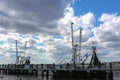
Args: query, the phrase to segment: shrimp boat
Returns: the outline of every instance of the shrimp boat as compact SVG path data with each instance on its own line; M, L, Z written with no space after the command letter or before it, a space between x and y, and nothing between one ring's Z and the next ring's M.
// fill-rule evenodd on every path
M113 79L113 74L111 70L104 69L103 64L98 57L97 54L96 46L91 46L90 50L84 55L83 55L82 59L80 55L81 55L81 41L82 29L80 29L80 35L79 33L80 38L79 39L79 43L77 44L74 43L73 28L73 23L71 23L71 31L72 47L72 61L71 59L70 63L64 64L60 64L60 66L56 68L56 72L55 70L53 77L58 78L63 77L72 78L70 77L77 78L99 78L104 79L108 78L106 79L111 80ZM85 63L86 61L91 55L91 59L89 59L89 63Z

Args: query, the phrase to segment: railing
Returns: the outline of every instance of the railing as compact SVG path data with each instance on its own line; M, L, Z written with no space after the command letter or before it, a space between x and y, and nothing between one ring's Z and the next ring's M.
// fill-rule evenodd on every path
M83 70L90 69L88 70L93 69L115 69L113 70L118 69L120 68L120 64L118 65L116 65L112 63L103 63L99 66L101 67L97 67L97 65L95 68L95 66L88 68L89 64L78 64L75 66L72 64L66 63L68 64L58 64L60 65L52 64L31 64L29 65L29 69L44 70ZM22 65L18 64L20 65L16 64L1 64L0 67L0 69L25 69L25 65Z

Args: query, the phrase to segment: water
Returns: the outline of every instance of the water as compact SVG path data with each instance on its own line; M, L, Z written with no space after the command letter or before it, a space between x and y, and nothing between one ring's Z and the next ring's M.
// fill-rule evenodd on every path
M84 78L86 79L74 78L59 78L53 79L52 77L46 78L47 77L34 76L20 76L6 75L0 75L0 80L105 80L107 79L102 79L90 78L92 79L88 78L90 79ZM114 79L116 80L120 80L119 77L118 79Z
M39 76L35 77L37 76L21 76L17 77L19 76L7 75L0 75L0 77L2 76L4 78L0 78L0 79L1 80L105 80L103 79L94 79L96 78L92 79L85 79L71 78L58 78L54 79L49 77L50 78L43 77L43 78Z
M120 80L120 71L113 71L113 79L116 80Z

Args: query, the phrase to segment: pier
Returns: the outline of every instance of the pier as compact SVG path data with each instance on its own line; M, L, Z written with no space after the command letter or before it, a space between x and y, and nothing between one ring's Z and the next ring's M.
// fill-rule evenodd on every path
M28 75L33 76L31 75L38 76L47 77L51 76L55 78L66 77L66 78L71 77L73 78L76 77L74 78L79 77L77 78L82 77L80 78L84 77L89 78L89 77L104 78L109 77L111 80L113 76L113 71L120 71L120 68L115 68L111 67L115 64L112 63L109 63L109 65L105 64L105 63L101 65L101 68L88 68L88 64L84 65L84 69L83 70L83 65L77 65L76 68L73 68L73 64L69 64L69 67L67 62L67 64L66 64L57 65L55 64L32 64L28 65L31 67L27 68L26 67L25 69L23 65L9 64L4 64L0 65L0 74L13 75Z

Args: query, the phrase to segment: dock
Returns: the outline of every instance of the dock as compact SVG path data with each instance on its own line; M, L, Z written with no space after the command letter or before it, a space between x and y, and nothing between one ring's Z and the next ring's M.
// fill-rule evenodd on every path
M104 78L108 77L107 78L109 77L109 79L112 79L113 77L113 71L120 71L120 68L113 68L110 62L108 67L107 65L106 67L106 64L104 64L100 67L102 68L90 68L86 67L86 66L85 64L83 68L83 65L79 66L75 66L77 67L75 68L74 69L72 64L67 65L69 64L68 63L66 64L60 64L62 65L54 64L31 64L30 63L29 68L24 68L24 66L23 65L9 64L4 64L0 65L0 74L11 75L22 75L37 76L47 77L51 76L55 78L58 78L63 77L68 78L72 77L72 78L76 77L74 78L79 77L77 78L82 77L80 78L85 77L83 78L87 77L86 78L92 77L99 78Z

